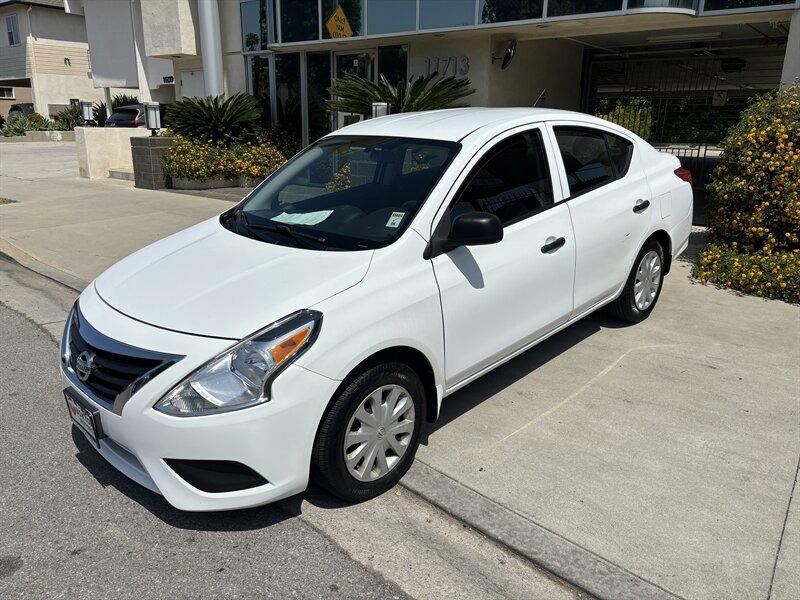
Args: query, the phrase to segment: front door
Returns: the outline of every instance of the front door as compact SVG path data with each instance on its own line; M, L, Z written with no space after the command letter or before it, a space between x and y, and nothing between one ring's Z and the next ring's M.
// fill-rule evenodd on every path
M335 62L334 77L339 78L349 74L357 76L370 81L374 81L375 63L375 50L369 50L365 51L340 53L335 53ZM337 112L335 116L336 127L337 129L348 125L361 119L361 115L352 113L341 112Z
M500 243L482 246L461 247L433 258L433 267L440 290L445 338L445 363L446 387L450 390L565 322L572 311L575 246L568 208L554 191L551 174L556 172L547 140L540 128L528 128L522 132L507 134L478 159L461 184L448 209L451 220L463 213L473 211L490 212L498 216L504 226L504 237ZM440 223L448 223L447 214Z

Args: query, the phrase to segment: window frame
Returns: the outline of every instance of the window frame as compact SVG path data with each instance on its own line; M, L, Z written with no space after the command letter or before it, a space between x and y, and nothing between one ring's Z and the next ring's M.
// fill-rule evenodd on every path
M16 100L15 96L14 89L13 87L5 86L0 86L0 91L5 90L9 90L9 95L7 96L0 93L0 100Z
M560 169L568 193L564 199L565 202L574 199L623 179L629 173L636 147L635 141L620 133L612 131L593 125L588 125L582 122L566 122L559 121L548 123ZM557 132L560 128L575 131L583 131L594 134L601 134L603 139L610 165L614 174L612 178L582 190L578 193L572 194L567 176L567 172L558 142ZM620 175L612 159L607 137L609 135L613 135L632 144L632 151L624 172Z
M558 174L557 166L546 128L546 122L537 122L514 127L499 133L494 137L483 144L473 155L469 163L465 165L454 181L451 190L455 188L455 192L448 191L447 199L434 214L431 230L431 241L437 238L446 237L452 222L450 216L452 208L478 171L501 150L505 144L518 135L538 132L547 163L547 169L550 179L553 201L550 205L512 220L502 225L504 229L545 212L558 206L565 201L561 184L560 177L556 178ZM429 258L435 256L431 254Z
M9 47L21 45L22 42L19 29L19 21L17 13L6 15L5 20L7 36L9 43ZM15 37L16 41L11 40Z

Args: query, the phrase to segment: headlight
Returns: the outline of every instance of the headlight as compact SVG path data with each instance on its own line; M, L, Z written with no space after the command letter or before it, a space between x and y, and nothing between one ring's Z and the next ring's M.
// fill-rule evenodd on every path
M269 384L279 372L297 358L311 345L318 334L322 318L321 312L309 310L302 310L278 321L249 337L213 359L186 378L154 405L155 409L174 416L194 416L220 413L249 407L269 401Z

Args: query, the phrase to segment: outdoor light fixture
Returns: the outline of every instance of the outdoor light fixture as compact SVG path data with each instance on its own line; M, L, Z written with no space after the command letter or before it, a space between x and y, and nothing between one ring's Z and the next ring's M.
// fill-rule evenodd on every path
M383 116L387 116L389 113L389 104L385 102L372 102L372 117L374 118Z
M157 135L156 130L161 129L160 104L156 102L143 102L145 116L145 124L146 128L150 129L153 137Z
M79 103L81 111L81 115L83 119L86 123L93 121L93 117L92 108L93 104L92 101L82 100Z

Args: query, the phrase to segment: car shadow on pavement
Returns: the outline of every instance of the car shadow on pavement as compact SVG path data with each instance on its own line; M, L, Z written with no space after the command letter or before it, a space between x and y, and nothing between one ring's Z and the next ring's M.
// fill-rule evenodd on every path
M163 497L143 487L118 471L106 461L91 445L82 433L73 426L72 437L77 451L76 458L103 487L112 486L120 492L143 507L166 524L176 528L201 531L246 531L266 528L301 514L299 506L303 498L302 494L279 503L248 509L214 512L188 512L179 510L170 505ZM296 512L292 509L296 505Z
M532 373L540 367L596 333L604 329L628 327L632 324L621 322L609 316L601 310L584 318L486 374L449 396L446 402L442 403L440 415L436 422L429 425L423 433L422 444L427 445L427 436L460 417L488 399Z

